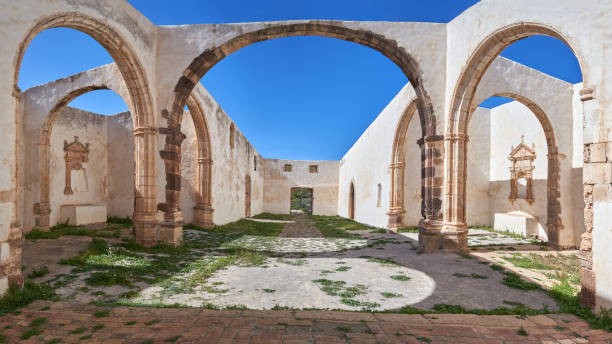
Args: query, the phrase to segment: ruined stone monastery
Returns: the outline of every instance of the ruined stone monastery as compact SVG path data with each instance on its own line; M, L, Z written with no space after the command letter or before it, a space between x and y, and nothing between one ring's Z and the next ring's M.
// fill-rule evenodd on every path
M106 216L133 217L135 238L144 245L182 242L182 225L189 223L208 228L263 212L289 213L292 188L312 189L312 214L337 215L389 230L418 225L420 252L466 250L468 225L485 225L545 240L553 248L579 248L582 265L582 302L593 307L612 307L612 219L612 72L612 1L539 0L482 0L448 23L300 21L258 23L157 26L123 0L0 1L0 138L0 293L24 280L20 272L23 235L35 228L45 230L68 219L76 224L106 220ZM268 159L258 153L199 81L218 61L251 43L288 36L324 36L350 41L375 49L397 64L410 80L339 161L303 161ZM91 36L107 50L116 62L25 90L17 88L21 60L32 39L43 30L58 27L74 28ZM584 82L573 85L497 55L518 39L544 34L561 40L573 50L580 64ZM124 99L130 111L106 117L66 106L87 91L111 89ZM514 101L489 110L477 106L490 96L504 96Z

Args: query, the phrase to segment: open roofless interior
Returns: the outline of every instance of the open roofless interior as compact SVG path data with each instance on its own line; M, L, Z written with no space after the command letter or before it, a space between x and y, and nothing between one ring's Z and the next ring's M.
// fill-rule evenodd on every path
M0 154L0 344L28 340L51 342L310 342L550 342L561 343L612 342L612 259L607 248L612 241L612 150L608 138L612 80L606 72L612 53L604 28L612 24L612 1L584 4L573 1L482 0L458 12L448 23L304 20L221 24L156 25L125 0L28 0L6 5L0 19L0 127L5 141ZM533 41L560 46L576 75L564 78L551 71L552 60L529 64L520 58L520 45ZM45 67L46 49L75 49L73 61L87 59L82 50L99 50L99 59L71 64L69 56ZM81 46L62 46L62 37L76 33L89 39ZM283 82L290 65L301 73Z

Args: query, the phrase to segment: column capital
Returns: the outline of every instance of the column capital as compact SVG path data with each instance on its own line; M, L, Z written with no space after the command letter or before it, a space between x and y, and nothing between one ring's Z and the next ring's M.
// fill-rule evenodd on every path
M585 87L579 91L580 99L582 102L589 101L595 99L595 88L593 87Z
M394 169L396 169L403 168L405 164L402 160L401 162L394 162L390 163L389 168Z
M145 135L145 134L152 135L157 133L157 129L153 127L137 127L139 128L135 128L133 131L134 136Z
M461 133L452 133L454 134L449 134L444 137L445 141L462 141L467 142L469 141L469 137L467 134Z

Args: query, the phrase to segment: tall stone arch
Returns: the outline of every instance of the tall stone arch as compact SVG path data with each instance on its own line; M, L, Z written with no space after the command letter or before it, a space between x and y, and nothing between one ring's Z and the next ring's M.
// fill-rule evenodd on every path
M436 120L431 101L424 87L420 69L416 60L394 41L370 31L348 28L336 22L326 21L308 21L297 23L289 23L267 24L261 29L241 34L228 38L194 58L176 83L171 99L166 109L162 111L162 117L167 120L167 128L160 129L166 136L166 143L163 152L179 152L182 139L180 131L183 110L191 92L200 79L217 63L230 54L250 44L276 38L298 36L316 36L329 37L354 42L377 50L397 64L409 80L417 95L415 105L420 117L423 138L422 179L424 202L423 218L420 224L426 231L431 227L440 228L442 217L441 209L442 201L442 136L437 133ZM180 199L180 188L166 184L166 203L161 205L167 222L171 223L180 218L180 208L176 200ZM179 155L162 153L165 162L166 170L167 180L175 179L175 175L180 174L179 165L169 160Z
M135 157L135 170L136 178L133 221L135 234L138 241L144 245L154 245L157 241L156 194L155 181L155 157L156 135L153 100L144 68L130 44L114 29L106 23L81 13L70 12L68 13L58 13L38 20L27 33L19 45L14 64L14 93L19 95L18 81L21 62L28 46L34 37L44 30L61 27L74 29L82 32L90 36L105 48L115 62L125 82L130 100L126 102L132 105L134 123ZM15 237L21 237L20 233Z

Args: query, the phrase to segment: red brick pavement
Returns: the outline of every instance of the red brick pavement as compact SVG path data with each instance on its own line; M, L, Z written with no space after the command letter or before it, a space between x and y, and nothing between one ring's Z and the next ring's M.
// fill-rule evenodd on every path
M170 343L234 343L387 343L598 343L612 343L612 333L591 329L586 322L572 315L558 314L523 317L515 316L488 316L443 314L425 315L381 314L323 311L217 311L200 309L119 307L107 308L68 302L54 302L38 301L21 310L21 314L11 314L0 317L0 334L6 343L46 343L58 337L64 343ZM20 342L21 335L32 328L32 321L45 317L47 322L38 327L42 332ZM527 332L526 336L518 335L521 327ZM94 313L107 310L109 315Z

